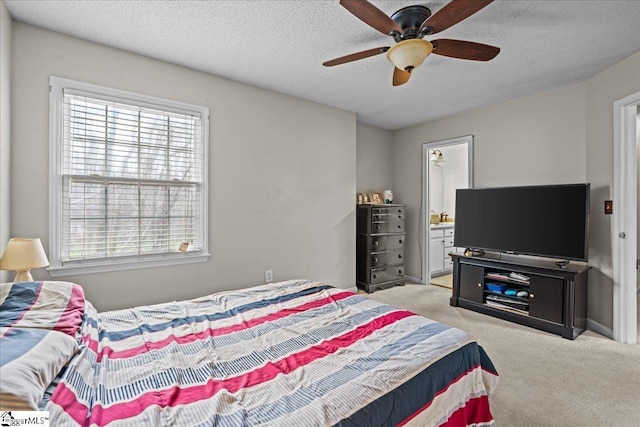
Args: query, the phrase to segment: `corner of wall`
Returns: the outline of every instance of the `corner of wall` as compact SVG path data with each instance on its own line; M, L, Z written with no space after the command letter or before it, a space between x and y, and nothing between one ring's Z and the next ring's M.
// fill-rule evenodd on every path
M0 247L0 251L3 250L10 236L10 149L11 127L10 77L11 61L11 43L12 19L6 7L4 1L0 0L0 122ZM9 272L4 271L0 271L0 282L5 282L9 280Z

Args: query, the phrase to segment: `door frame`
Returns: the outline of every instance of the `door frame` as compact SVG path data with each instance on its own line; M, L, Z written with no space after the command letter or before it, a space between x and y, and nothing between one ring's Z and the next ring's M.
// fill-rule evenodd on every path
M613 243L612 247L613 281L613 340L634 345L637 341L637 274L636 270L637 248L637 214L638 144L640 129L638 117L638 109L640 105L640 91L614 102L614 164L613 199L616 205L613 210Z
M449 139L430 142L422 144L422 170L421 193L420 222L419 226L420 238L420 254L422 270L421 273L421 283L427 285L430 283L430 227L427 227L430 209L430 192L428 182L431 167L429 151L439 147L462 144L467 144L468 172L468 188L473 188L473 161L474 155L473 146L474 138L472 134Z

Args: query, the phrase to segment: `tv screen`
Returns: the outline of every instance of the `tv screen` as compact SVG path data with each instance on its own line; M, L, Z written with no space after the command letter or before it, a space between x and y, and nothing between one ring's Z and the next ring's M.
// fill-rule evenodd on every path
M590 184L570 184L534 186L458 189L456 193L456 206L454 244L456 247L530 255L571 260L588 261L589 208L590 204Z

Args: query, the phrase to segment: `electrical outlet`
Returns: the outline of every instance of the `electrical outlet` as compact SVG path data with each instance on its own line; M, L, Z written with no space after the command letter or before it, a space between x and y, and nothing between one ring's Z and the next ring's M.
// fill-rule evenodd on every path
M273 282L273 274L272 270L266 270L265 273L265 279L266 283L270 283Z

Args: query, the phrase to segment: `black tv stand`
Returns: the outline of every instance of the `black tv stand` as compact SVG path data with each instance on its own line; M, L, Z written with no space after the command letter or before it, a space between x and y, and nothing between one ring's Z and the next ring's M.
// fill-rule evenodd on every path
M450 254L453 260L453 287L450 305L464 308L559 335L568 339L574 339L586 329L587 309L587 272L591 267L585 264L575 263L562 266L550 261L489 253L479 256L467 256L459 254Z

